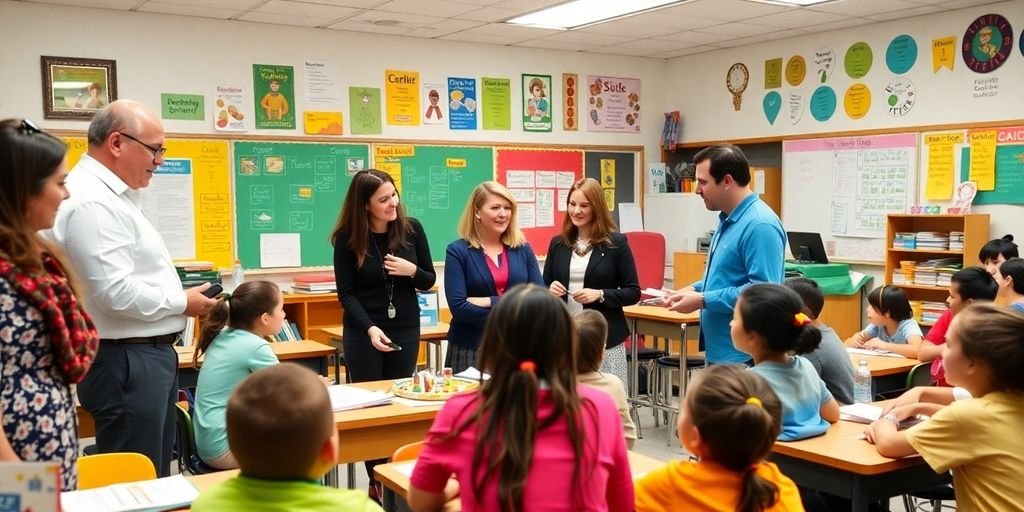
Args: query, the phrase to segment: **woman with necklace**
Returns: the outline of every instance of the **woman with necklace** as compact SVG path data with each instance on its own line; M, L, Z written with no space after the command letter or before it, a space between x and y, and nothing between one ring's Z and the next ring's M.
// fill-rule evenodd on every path
M524 283L543 284L539 266L534 252L517 224L517 204L510 191L496 181L488 181L477 186L472 193L460 220L458 228L460 238L448 245L446 252L444 293L452 315L448 336L449 343L445 366L450 367L457 373L477 364L477 349L489 314L506 290L517 284Z
M620 377L625 387L627 380L627 366L624 340L630 335L622 308L637 303L640 297L640 289L634 259L625 235L618 233L598 181L592 178L585 178L575 182L570 190L561 234L551 239L544 268L544 280L552 294L565 300L571 313L591 308L601 313L608 322L608 334L605 353L599 371Z
M391 175L372 168L356 173L348 189L337 224L330 238L334 248L334 267L338 296L343 308L343 345L346 358L348 380L358 382L409 377L415 371L420 337L419 308L416 291L431 289L436 280L427 239L422 226L415 218L407 217ZM367 461L367 470L372 480L372 467L379 461ZM371 497L376 490L381 495L380 489L371 483Z

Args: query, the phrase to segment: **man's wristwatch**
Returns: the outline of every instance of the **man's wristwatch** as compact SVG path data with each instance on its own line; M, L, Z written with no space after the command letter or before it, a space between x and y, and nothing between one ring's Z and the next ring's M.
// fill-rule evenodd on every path
M600 290L599 291L599 297L598 301L599 303L603 303L605 302L605 298L603 289L602 289Z

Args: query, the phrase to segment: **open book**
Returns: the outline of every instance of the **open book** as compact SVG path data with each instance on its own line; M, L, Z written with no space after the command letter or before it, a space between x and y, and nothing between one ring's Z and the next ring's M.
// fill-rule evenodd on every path
M61 495L62 508L64 512L125 512L171 510L189 506L199 494L198 490L181 475L151 480L106 486L92 489L66 492Z
M327 388L330 399L332 410L336 412L390 404L393 398L393 394L389 393L376 392L353 386L341 385L332 385Z
M664 306L667 293L663 290L651 288L647 288L641 291L641 299L638 303L638 305L649 305Z
M882 407L871 404L861 403L840 406L841 420L850 421L858 423L869 424L880 419L884 410ZM899 425L900 430L906 429L923 421L926 417L918 416L919 417L910 418L903 420Z
M902 355L894 352L883 350L869 349L865 348L847 347L846 349L848 353L853 354L872 356L900 358L906 358Z

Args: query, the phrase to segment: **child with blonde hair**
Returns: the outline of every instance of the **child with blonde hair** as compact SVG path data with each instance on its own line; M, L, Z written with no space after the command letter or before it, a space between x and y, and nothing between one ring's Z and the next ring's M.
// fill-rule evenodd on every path
M599 370L604 354L608 328L608 324L603 315L595 310L587 309L576 313L573 317L575 323L579 345L577 382L601 390L610 396L618 409L623 425L627 447L631 449L637 439L636 428L631 416L626 394L621 380L615 375L603 373Z

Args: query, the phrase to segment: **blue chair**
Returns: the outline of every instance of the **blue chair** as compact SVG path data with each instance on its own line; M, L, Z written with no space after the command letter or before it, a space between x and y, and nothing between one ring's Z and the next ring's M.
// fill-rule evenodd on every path
M178 465L179 473L183 474L187 472L193 475L199 475L219 471L205 464L199 456L196 448L194 427L188 407L180 402L175 404L175 411L177 427L179 452Z

